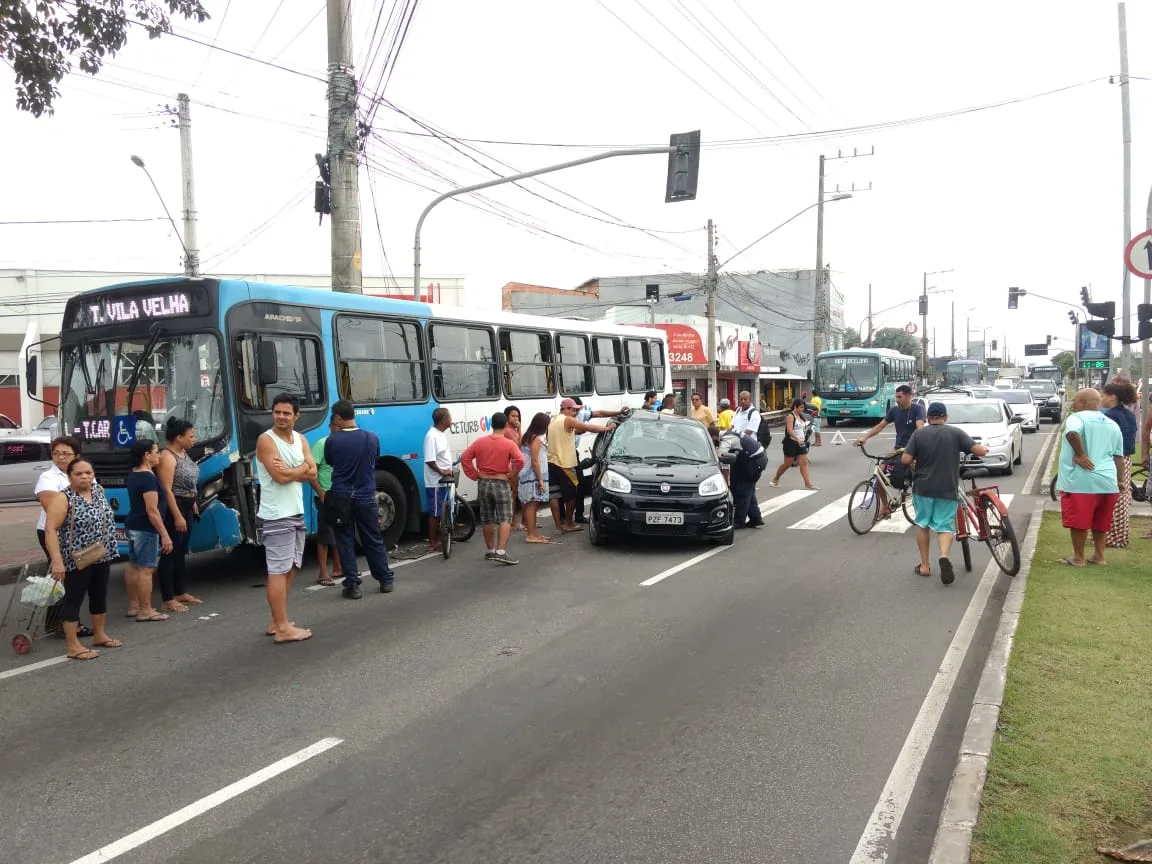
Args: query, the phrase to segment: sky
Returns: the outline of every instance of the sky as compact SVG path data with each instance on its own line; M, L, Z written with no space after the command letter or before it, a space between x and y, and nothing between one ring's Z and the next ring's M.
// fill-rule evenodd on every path
M716 221L720 262L817 201L818 155L873 154L827 162L827 191L867 190L825 206L824 259L846 300L846 323L857 328L866 315L871 284L876 327L919 324L915 302L925 280L931 290L928 327L941 355L950 349L952 308L958 348L969 324L975 339L1006 340L1014 354L1052 334L1055 348L1072 347L1067 308L1035 294L1077 305L1082 284L1099 300L1120 300L1124 250L1121 93L1117 5L1103 2L943 4L720 0L418 1L404 40L393 40L402 1L353 0L351 22L363 120L371 125L360 173L364 273L409 275L416 218L430 199L450 188L620 147L666 145L670 133L700 129L704 141L696 201L664 204L666 157L635 155L568 170L523 185L551 202L513 185L441 204L427 217L422 238L424 276L463 275L475 306L499 306L499 288L509 280L569 288L593 277L705 269L707 219ZM65 79L54 117L33 118L16 110L11 69L0 64L0 150L9 168L0 202L0 267L180 271L180 246L147 179L128 157L141 156L177 221L181 206L179 140L164 106L175 106L178 91L191 95L198 234L207 273L323 273L329 269L330 232L313 211L314 154L325 150L326 23L323 0L203 0L213 19L202 25L176 20L174 29L205 44L170 36L151 42L135 29L126 48L95 78L77 72ZM1132 113L1132 234L1142 230L1152 176L1152 61L1141 47L1152 35L1152 4L1127 3ZM726 265L731 270L812 268L816 257L816 210L809 210ZM154 219L82 225L11 225L16 220ZM1034 292L1008 311L1008 286ZM456 139L434 138L413 117ZM1133 279L1133 313L1145 287Z

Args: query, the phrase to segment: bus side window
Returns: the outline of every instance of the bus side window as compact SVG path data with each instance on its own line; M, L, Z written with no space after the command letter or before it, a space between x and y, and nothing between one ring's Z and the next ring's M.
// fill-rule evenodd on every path
M510 398L542 397L555 395L553 375L553 357L552 336L549 332L513 330L502 328L500 332L500 345L504 371L505 393Z
M648 373L648 368L650 364L649 345L645 340L625 339L624 344L628 381L628 389L633 392L640 393L646 392L651 386Z
M658 391L662 396L665 386L664 344L657 340L651 340L649 347L650 376L649 387Z
M624 391L624 367L619 338L613 337L593 337L594 376L597 394L619 394Z
M577 395L587 395L592 393L592 369L589 352L588 337L580 335L558 334L556 338L558 353L561 393L566 396Z
M321 371L319 342L314 339L296 336L261 334L247 334L238 338L237 364L240 381L240 402L243 407L255 410L270 410L272 398L281 393L290 393L298 396L302 407L313 407L325 404ZM277 359L276 380L266 385L261 383L262 374L259 362L261 343L273 343ZM270 356L271 352L263 352Z
M481 400L497 398L500 394L499 368L493 331L489 327L434 323L428 329L433 376L434 394L441 401Z

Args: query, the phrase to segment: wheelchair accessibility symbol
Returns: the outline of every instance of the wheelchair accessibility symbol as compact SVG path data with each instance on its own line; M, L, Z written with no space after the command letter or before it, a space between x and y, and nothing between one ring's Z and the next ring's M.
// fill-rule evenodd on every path
M136 441L136 428L137 418L133 415L118 415L114 418L113 431L113 441L115 446L120 447L131 447Z

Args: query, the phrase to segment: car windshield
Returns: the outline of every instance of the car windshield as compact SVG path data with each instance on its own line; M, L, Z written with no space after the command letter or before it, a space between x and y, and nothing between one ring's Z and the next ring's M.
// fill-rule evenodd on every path
M702 425L695 422L641 422L626 422L613 433L607 452L608 461L678 464L703 464L714 463L717 457L709 435Z
M842 398L863 398L873 396L878 391L879 364L876 356L833 355L818 357L816 367L816 389L823 397Z
M1013 391L1005 391L997 394L997 398L1010 404L1031 404L1031 395L1024 391L1017 390Z
M1056 387L1051 381L1043 380L1030 380L1019 383L1020 388L1028 390L1035 394L1056 394Z
M1000 422L1005 419L1004 411L994 400L984 403L956 403L949 405L947 422L954 425L961 424L987 424Z
M113 442L113 421L116 416L135 415L134 438L160 440L167 416L177 416L193 422L198 440L206 441L224 434L226 427L219 342L214 334L183 334L150 338L84 342L65 350L61 388L60 427L85 441L85 452L110 450L131 441Z

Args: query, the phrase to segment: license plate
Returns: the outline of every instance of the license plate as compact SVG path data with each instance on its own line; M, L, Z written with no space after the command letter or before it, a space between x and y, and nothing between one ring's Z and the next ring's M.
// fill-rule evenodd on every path
M650 512L646 514L646 524L651 525L684 525L684 514L681 512Z
M838 412L843 415L847 415L850 414L850 410L846 409L842 409Z
M128 542L128 534L126 529L121 528L117 527L115 530L115 539L119 542Z

